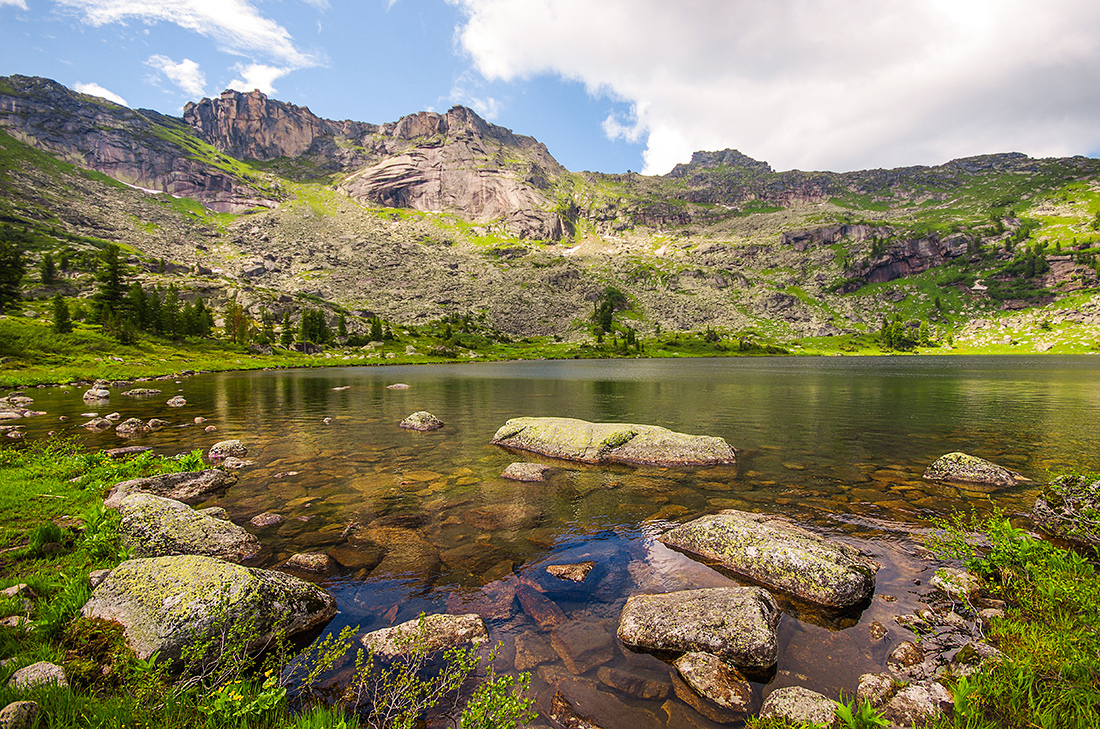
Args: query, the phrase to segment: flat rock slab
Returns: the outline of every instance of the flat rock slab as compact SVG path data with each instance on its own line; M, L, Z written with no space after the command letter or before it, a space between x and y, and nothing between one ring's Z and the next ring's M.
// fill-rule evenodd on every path
M735 666L765 670L776 663L778 651L776 629L781 612L774 599L766 590L756 587L733 587L689 590L653 595L636 595L628 599L619 619L618 635L624 644L644 650L678 653L701 652L712 654Z
M624 703L608 692L599 690L595 683L584 679L568 678L558 682L550 703L550 711L543 710L556 725L568 729L638 729L642 727L657 726L656 717L643 709Z
M568 418L521 417L508 420L496 433L490 443L555 458L586 463L619 463L673 466L691 466L736 463L736 451L721 438L678 433L658 426L590 422Z
M551 644L571 673L578 675L609 662L614 656L614 641L612 636L602 625L593 622L573 620L560 624L551 631Z
M113 620L122 624L129 644L139 658L146 659L158 652L160 661L176 664L184 647L195 643L220 628L219 622L226 619L251 623L251 648L260 648L268 644L280 628L290 636L328 624L336 612L336 601L324 590L308 582L280 572L250 568L205 556L184 555L128 560L117 567L97 586L81 611L85 617Z
M984 484L999 487L1008 487L1030 480L1006 468L981 458L960 452L954 452L942 456L930 465L923 474L923 479L963 483Z
M675 528L660 537L660 541L690 554L715 561L728 570L771 588L776 588L810 602L832 608L842 608L855 605L869 598L873 592L878 564L848 545L829 541L776 517L733 510L728 510L694 520Z
M374 631L361 637L361 641L365 648L380 656L391 658L410 652L414 645L420 645L428 654L470 643L478 646L488 640L487 628L481 617L475 614L453 615L433 614L392 627Z
M696 693L723 708L732 712L743 714L747 713L753 700L752 688L747 679L736 670L717 657L707 653L691 652L680 657L673 664L686 684Z
M1100 511L1100 481L1093 481L1081 476L1066 475L1058 477L1043 489L1032 510L1032 518L1037 527L1047 533L1078 544L1087 545L1100 545L1100 526L1096 516Z
M172 499L190 505L195 505L236 483L238 477L218 469L208 469L200 472L184 472L164 474L116 483L112 488L105 502L107 508L117 509L126 496L136 493L147 493Z
M180 502L150 494L138 493L123 498L119 508L120 515L119 532L124 544L136 557L155 557L173 555L201 555L223 559L234 562L242 562L253 558L261 551L257 538L233 523L204 514Z

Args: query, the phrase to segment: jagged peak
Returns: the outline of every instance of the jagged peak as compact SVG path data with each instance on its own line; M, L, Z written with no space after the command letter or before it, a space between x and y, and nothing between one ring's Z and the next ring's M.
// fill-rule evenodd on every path
M718 151L694 151L690 162L686 164L677 164L666 177L683 177L697 170L724 167L739 168L752 173L769 173L773 171L770 165L766 162L756 160L734 149L726 149Z

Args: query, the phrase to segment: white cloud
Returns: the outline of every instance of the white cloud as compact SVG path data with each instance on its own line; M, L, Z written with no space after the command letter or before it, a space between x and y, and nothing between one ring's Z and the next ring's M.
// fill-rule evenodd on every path
M330 6L328 0L303 0L303 1L319 10L327 10Z
M129 106L125 99L96 83L75 83L73 88L79 93L86 94L103 98L123 106Z
M23 10L28 10L25 0L0 0L0 6L7 5L12 5L17 7Z
M547 73L583 83L590 94L632 103L631 119L608 118L602 126L609 137L646 138L645 172L663 173L696 150L735 147L778 168L837 169L938 163L957 156L1012 150L1038 155L1082 154L1100 148L1100 44L1095 43L1095 28L1100 27L1100 4L1092 0L848 0L838 3L797 0L695 0L691 3L643 0L453 0L467 16L457 33L458 41L485 79L510 81Z
M484 83L476 78L476 74L464 73L455 80L446 101L452 105L458 104L466 106L472 109L480 116L489 121L493 121L499 116L502 106L498 100L491 96L479 94L478 90Z
M146 64L160 71L185 92L194 97L201 97L204 93L204 89L206 85L206 79L196 62L186 58L177 64L169 58L160 54L151 56L146 62Z
M260 64L251 64L247 65L237 64L234 68L235 73L241 74L241 78L236 78L228 84L228 88L247 93L257 89L268 95L275 93L274 81L292 71L294 68L282 68Z
M314 55L300 50L287 30L276 22L264 16L248 0L55 0L61 5L72 8L82 14L84 22L97 27L111 23L124 23L131 19L148 23L169 22L212 39L222 51L239 55L264 57L291 69L315 66L320 60Z

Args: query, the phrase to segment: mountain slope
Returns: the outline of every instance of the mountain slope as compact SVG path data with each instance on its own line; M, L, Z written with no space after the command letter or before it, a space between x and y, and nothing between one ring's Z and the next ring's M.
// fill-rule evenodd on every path
M930 322L935 339L966 338L980 324L1044 306L1031 319L1074 323L1073 346L1089 346L1100 334L1100 320L1093 322L1100 163L1093 159L1036 160L1015 153L971 158L936 166L845 173L777 171L736 151L702 152L664 177L569 172L537 141L486 122L461 106L442 114L422 112L382 125L321 119L307 109L253 94L230 92L186 106L183 120L121 107L70 91L46 79L0 78L0 141L0 215L36 231L39 250L88 250L112 240L128 247L148 282L174 283L217 302L235 294L257 319L262 308L280 315L320 304L352 313L353 331L373 314L411 325L449 314L474 314L509 335L554 335L579 341L590 339L592 308L610 285L626 293L616 319L644 333L714 329L720 338L795 343L801 338L863 336L877 331L887 317ZM149 191L128 188L56 163L25 145ZM68 294L86 295L91 286L87 271L67 276Z

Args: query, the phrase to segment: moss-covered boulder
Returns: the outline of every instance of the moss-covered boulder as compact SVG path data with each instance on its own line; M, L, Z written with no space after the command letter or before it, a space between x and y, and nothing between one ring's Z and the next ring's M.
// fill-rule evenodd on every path
M178 664L184 647L198 644L225 626L237 625L243 632L244 647L250 650L260 649L270 643L277 630L283 630L292 635L322 627L336 614L335 600L324 590L304 580L279 572L249 568L209 557L186 555L129 560L116 567L95 589L82 610L85 617L112 620L122 623L129 645L140 658L147 659L155 653L170 664Z
M978 457L960 452L952 452L944 455L931 464L923 474L923 478L930 480L989 485L1000 488L1013 486L1020 482L1030 481L1019 474L999 465Z
M148 493L193 505L200 503L214 494L221 492L237 481L237 477L219 469L208 469L198 472L184 472L164 474L116 483L112 488L105 502L105 507L117 509L125 497L134 493Z
M217 442L208 449L207 456L209 459L216 460L231 457L244 458L248 453L248 448L239 440L231 439Z
M812 603L832 608L846 608L867 600L874 591L878 564L854 548L839 542L832 542L775 516L727 510L700 518L679 526L661 536L660 541L685 552L719 564L723 568L771 588L775 588Z
M496 433L491 442L497 445L566 460L587 463L618 463L687 466L736 463L736 451L720 437L691 435L675 432L658 426L608 423L592 423L572 418L522 417L508 420Z
M1095 476L1063 475L1044 487L1032 510L1032 520L1044 532L1078 544L1087 545L1100 545L1100 481Z
M254 558L261 548L255 537L231 522L202 513L178 501L144 493L128 495L121 503L119 531L123 542L136 557L154 557L170 555L201 555L223 559L234 562L242 562Z
M675 653L702 652L712 654L735 666L753 669L765 669L775 664L778 652L776 632L780 611L773 597L766 590L756 587L734 587L689 590L653 595L636 595L629 598L621 613L617 633L625 645L644 650Z

